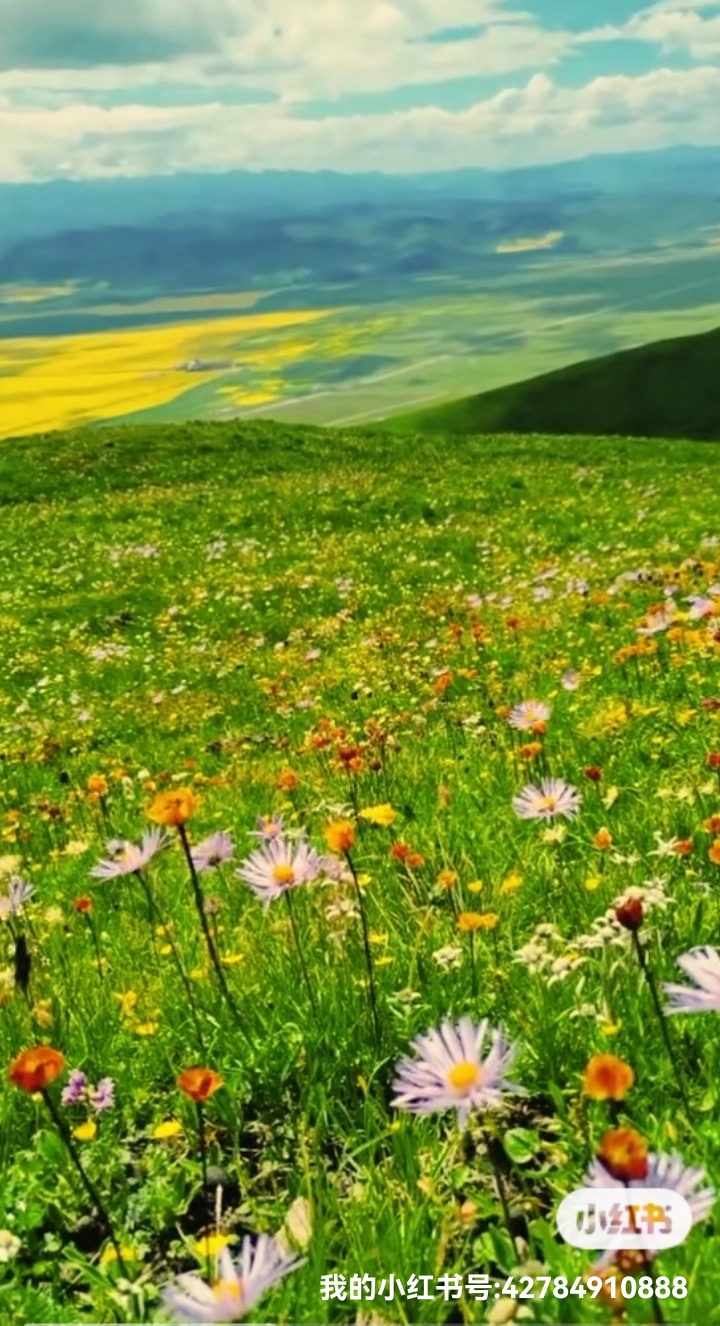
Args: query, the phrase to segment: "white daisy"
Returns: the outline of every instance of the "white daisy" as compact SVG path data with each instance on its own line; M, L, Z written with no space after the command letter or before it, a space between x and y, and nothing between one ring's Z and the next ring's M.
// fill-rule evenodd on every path
M559 778L542 779L539 787L535 785L527 785L513 800L513 807L518 816L525 819L543 819L550 820L559 814L572 819L578 812L582 800L579 791Z
M264 1234L259 1236L255 1245L249 1235L244 1238L239 1262L234 1264L228 1248L222 1249L216 1260L216 1281L211 1286L196 1274L188 1273L178 1276L175 1282L166 1287L163 1294L164 1305L177 1321L187 1323L239 1322L243 1319L265 1291L303 1263L300 1259L282 1253L274 1239Z
M171 838L161 829L157 828L144 833L140 846L124 840L112 840L106 844L111 858L102 861L89 872L92 877L102 880L106 880L135 873L146 866L158 851L169 845Z
M717 949L710 947L698 947L680 956L677 960L677 964L694 983L695 987L665 982L663 989L671 1001L665 1012L669 1013L678 1013L715 1011L720 1012L720 954Z
M530 700L522 702L514 706L508 717L508 722L511 727L523 731L531 731L539 724L544 724L551 718L551 707L544 702Z
M647 1156L647 1172L644 1178L625 1181L615 1178L600 1160L594 1160L583 1181L583 1186L593 1188L668 1188L678 1193L686 1199L691 1211L694 1225L711 1213L716 1197L714 1188L709 1187L696 1191L707 1175L704 1168L685 1166L681 1157L677 1154L651 1153Z
M487 1019L475 1025L469 1017L463 1017L455 1026L446 1019L439 1027L416 1037L413 1042L416 1058L403 1058L398 1065L393 1089L396 1093L392 1105L420 1115L450 1109L457 1109L458 1125L463 1127L471 1109L486 1109L496 1107L501 1103L503 1094L511 1091L520 1092L522 1088L505 1080L518 1052L518 1046L511 1043L499 1029L490 1031L491 1043L487 1057L482 1059L482 1051L489 1029Z
M289 889L316 879L323 869L323 863L317 851L303 838L291 843L284 836L279 835L255 850L236 873L255 893L266 908Z

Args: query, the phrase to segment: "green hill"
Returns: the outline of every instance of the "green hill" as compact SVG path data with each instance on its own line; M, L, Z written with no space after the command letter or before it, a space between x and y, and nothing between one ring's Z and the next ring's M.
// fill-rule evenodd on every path
M707 333L658 342L584 362L525 381L384 421L381 427L395 431L455 434L513 433L578 434L684 438L720 440L720 328Z

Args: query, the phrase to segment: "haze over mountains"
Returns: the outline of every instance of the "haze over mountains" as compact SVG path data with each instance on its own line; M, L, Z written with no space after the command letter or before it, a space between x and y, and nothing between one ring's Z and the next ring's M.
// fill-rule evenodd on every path
M410 277L421 274L493 271L497 244L505 237L561 232L560 249L588 253L602 247L626 251L696 235L720 223L720 148L686 147L639 154L603 156L507 172L472 170L414 175L315 173L270 171L82 181L56 180L39 184L0 185L0 282L105 282L116 290L152 287L166 293L199 289L230 289L267 278L285 286Z

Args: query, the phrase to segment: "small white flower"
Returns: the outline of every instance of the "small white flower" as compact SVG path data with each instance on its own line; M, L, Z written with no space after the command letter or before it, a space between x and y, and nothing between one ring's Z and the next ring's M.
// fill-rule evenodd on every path
M413 1039L416 1058L406 1057L400 1061L393 1087L396 1093L393 1106L420 1114L452 1109L457 1110L458 1126L464 1125L471 1109L487 1109L500 1105L504 1094L511 1091L520 1092L522 1088L505 1080L517 1055L518 1047L512 1043L498 1029L490 1032L491 1042L488 1056L483 1059L482 1051L489 1029L487 1019L475 1025L469 1017L463 1017L455 1026L446 1019L441 1026Z

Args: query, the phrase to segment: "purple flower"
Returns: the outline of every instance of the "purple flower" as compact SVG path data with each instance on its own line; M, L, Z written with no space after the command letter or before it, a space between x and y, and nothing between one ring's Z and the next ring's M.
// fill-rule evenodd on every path
M257 829L253 831L249 831L249 836L260 840L264 842L270 842L282 835L284 827L284 823L282 815L274 814L271 816L257 816Z
M105 1077L100 1080L96 1088L90 1092L90 1104L96 1113L100 1113L114 1106L114 1094L115 1088L113 1080L109 1077Z
M10 917L18 915L25 903L29 901L34 891L33 885L19 877L15 876L10 881L8 895L0 897L0 919L6 920Z
M708 946L693 949L679 957L675 962L694 984L684 985L666 982L663 987L670 1000L666 1013L678 1013L720 1011L720 952L716 949Z
M230 834L222 830L213 834L192 848L191 855L195 869L199 872L209 871L232 858L234 850L234 843Z
M68 1083L62 1092L61 1099L62 1104L67 1107L75 1105L79 1103L84 1099L87 1087L87 1076L80 1070L73 1070L70 1074Z

